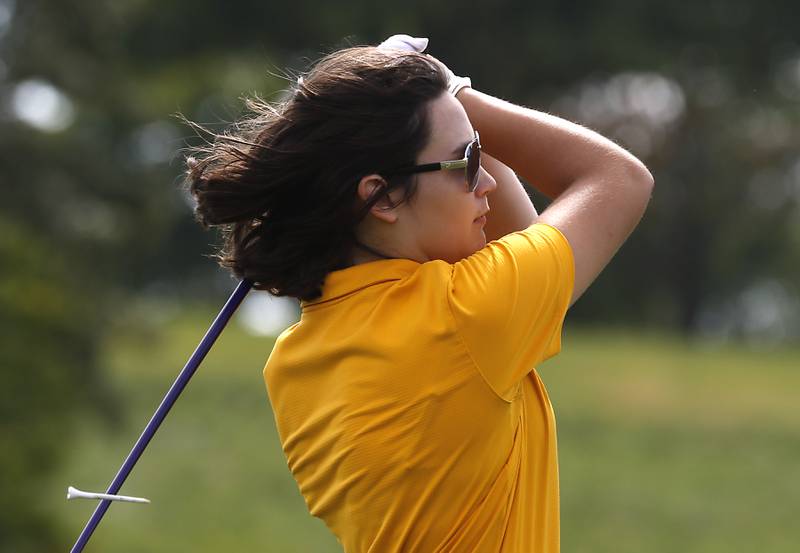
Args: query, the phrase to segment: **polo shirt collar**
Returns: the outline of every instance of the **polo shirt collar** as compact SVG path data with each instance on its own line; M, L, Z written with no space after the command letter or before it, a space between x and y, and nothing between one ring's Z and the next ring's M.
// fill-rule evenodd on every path
M419 262L408 259L382 259L345 268L328 273L324 282L321 297L314 300L301 302L301 308L310 307L336 299L373 285L403 279L413 274L420 266Z

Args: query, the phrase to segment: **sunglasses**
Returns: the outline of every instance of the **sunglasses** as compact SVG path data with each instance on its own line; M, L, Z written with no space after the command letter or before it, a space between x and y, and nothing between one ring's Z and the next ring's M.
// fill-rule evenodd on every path
M474 192L477 187L479 179L480 161L480 155L481 149L478 132L476 130L474 140L467 145L462 159L456 160L444 161L397 168L389 173L391 175L397 175L444 170L464 169L468 192Z

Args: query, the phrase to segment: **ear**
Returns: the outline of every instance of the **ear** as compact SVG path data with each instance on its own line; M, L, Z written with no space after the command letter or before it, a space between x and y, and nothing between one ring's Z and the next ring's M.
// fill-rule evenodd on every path
M358 182L358 196L361 201L365 202L375 194L382 194L381 198L370 208L370 214L380 220L384 222L392 224L396 222L398 218L398 211L400 207L400 198L402 194L402 190L396 189L387 194L382 191L389 185L384 178L377 174L372 174L364 177Z

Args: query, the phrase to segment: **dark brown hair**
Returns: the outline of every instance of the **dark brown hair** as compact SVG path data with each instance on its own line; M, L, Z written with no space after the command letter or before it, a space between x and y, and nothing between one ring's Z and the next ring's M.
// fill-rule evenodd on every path
M250 279L256 288L305 300L319 298L325 277L330 271L350 266L356 226L383 194L400 186L405 202L414 195L414 179L408 176L386 177L387 185L365 203L358 201L357 186L362 177L374 173L382 174L394 167L413 164L430 137L427 104L446 90L446 78L438 64L425 55L413 52L383 51L371 46L342 49L324 57L300 80L288 100L273 105L257 98L246 100L250 114L224 134L214 134L214 143L198 149L187 159L189 188L196 201L196 217L203 226L221 226L224 240L217 257L221 265L232 270L237 277Z

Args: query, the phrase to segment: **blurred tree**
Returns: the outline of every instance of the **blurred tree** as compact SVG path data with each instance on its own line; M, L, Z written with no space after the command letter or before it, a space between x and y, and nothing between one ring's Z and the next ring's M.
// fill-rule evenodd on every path
M2 375L0 379L0 419L3 430L0 434L0 514L0 551L29 552L60 549L50 522L36 508L35 494L52 492L41 488L42 476L56 467L63 456L76 415L91 405L93 410L102 409L108 415L113 415L107 392L94 364L94 337L98 319L91 297L81 297L76 279L79 275L70 269L68 256L54 252L36 229L2 220L0 224L0 252L5 268L0 277L0 348L2 358Z
M127 154L136 144L135 104L125 99L118 105L102 74L117 63L100 64L98 57L125 63L118 50L106 48L91 31L104 26L107 15L102 8L79 10L79 3L32 2L17 6L0 1L0 14L5 13L5 24L0 26L0 93L5 111L0 119L0 175L4 196L0 206L0 362L0 420L4 430L0 435L0 550L18 553L63 550L63 537L31 498L41 491L46 477L68 452L67 443L82 415L101 412L105 421L115 421L114 397L97 364L97 353L105 331L130 289L142 283L143 266L166 234L179 202L160 190L165 180Z

